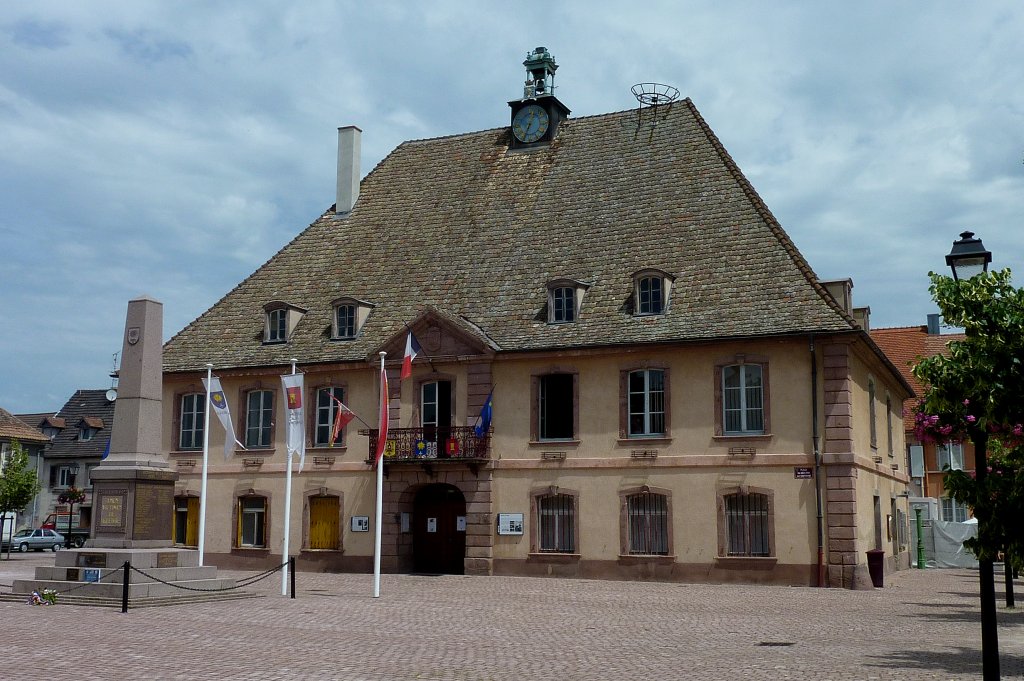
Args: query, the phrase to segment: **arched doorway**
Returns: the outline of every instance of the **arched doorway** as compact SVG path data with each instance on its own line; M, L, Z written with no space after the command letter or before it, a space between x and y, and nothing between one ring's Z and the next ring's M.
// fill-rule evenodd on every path
M419 490L415 497L413 511L413 550L415 571L429 573L464 574L464 565L466 542L466 506L464 496L458 488L447 484L431 484Z

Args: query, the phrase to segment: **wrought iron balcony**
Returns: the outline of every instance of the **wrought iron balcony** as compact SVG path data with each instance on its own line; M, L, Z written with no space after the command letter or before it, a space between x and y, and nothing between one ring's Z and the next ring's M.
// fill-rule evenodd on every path
M388 429L384 458L389 461L425 461L436 460L475 461L488 460L490 456L490 433L486 434L482 437L477 437L472 426L454 426L446 428L429 427ZM365 429L358 432L362 435L367 435L369 439L368 459L372 459L376 451L379 429Z

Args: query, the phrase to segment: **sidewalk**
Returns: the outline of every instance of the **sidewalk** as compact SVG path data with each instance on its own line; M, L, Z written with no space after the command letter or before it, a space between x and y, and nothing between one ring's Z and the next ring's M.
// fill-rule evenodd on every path
M818 681L846 679L975 679L981 676L977 572L935 569L887 574L885 588L871 591L785 587L730 586L497 577L383 575L380 599L372 599L372 575L297 574L297 599L280 597L280 574L258 584L265 598L128 611L66 606L42 607L0 602L4 634L0 643L5 678L186 679L546 680L603 679L802 679ZM1003 608L1002 583L998 584L1000 649L1003 679L1024 678L1024 583L1018 581L1020 612ZM0 563L0 585L31 574L34 565L52 565L52 554L27 554Z

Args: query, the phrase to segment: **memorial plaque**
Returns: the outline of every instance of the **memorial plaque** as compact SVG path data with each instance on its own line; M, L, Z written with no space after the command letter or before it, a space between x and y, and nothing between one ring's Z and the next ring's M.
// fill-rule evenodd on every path
M166 553L159 553L157 556L157 563L156 567L161 568L173 568L178 566L178 554L171 552Z
M74 582L79 581L79 570L76 568L67 568L66 571L65 581Z
M173 516L173 486L145 484L140 483L136 486L133 525L133 538L143 540L149 540L170 539L172 534L171 523Z
M99 515L98 526L103 529L124 530L125 526L125 515L124 510L126 505L127 491L121 491L119 490L112 493L108 492L99 496Z

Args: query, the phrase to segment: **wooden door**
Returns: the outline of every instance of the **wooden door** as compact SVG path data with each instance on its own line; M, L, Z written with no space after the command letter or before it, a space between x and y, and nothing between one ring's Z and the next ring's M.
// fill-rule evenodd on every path
M436 484L424 488L416 495L413 517L413 547L415 571L425 573L464 574L465 546L465 501L461 491L450 485Z
M309 549L337 550L339 545L339 529L340 501L337 496L314 496L309 498Z

